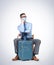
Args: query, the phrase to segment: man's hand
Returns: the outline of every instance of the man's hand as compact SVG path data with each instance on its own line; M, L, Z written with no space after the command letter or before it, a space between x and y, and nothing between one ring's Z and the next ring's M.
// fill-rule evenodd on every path
M18 33L17 38L21 38L21 34L19 34Z

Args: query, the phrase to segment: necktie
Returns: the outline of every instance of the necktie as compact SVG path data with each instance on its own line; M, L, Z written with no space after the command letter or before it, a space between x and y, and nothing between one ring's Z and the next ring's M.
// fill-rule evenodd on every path
M25 32L26 30L26 22L24 22L24 40L26 40L27 36Z
M24 22L24 33L26 29L26 22Z

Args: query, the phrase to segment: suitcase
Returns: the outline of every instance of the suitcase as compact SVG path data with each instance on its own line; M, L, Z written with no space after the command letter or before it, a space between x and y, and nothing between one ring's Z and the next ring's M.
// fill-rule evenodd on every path
M33 56L33 52L32 45L32 41L30 40L20 40L18 43L18 55L20 60L31 60Z

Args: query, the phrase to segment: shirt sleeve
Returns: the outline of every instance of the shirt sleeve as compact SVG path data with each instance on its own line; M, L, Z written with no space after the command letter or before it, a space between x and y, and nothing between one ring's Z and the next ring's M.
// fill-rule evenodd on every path
M30 23L27 28L25 32L28 33L30 33L32 30L32 24Z
M22 25L19 25L18 28L19 32L24 32L23 27L22 29Z

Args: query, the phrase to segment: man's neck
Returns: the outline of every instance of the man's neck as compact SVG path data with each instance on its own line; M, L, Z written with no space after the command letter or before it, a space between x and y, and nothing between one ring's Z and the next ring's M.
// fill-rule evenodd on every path
M23 24L27 22L23 21L21 23Z

